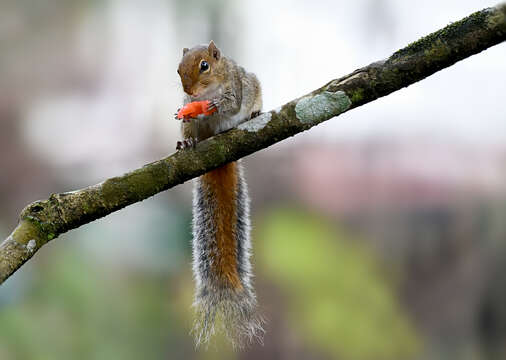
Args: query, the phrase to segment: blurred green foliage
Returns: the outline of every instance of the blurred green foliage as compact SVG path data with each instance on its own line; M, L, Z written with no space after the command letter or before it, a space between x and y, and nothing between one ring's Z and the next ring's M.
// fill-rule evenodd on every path
M171 313L167 296L166 277L162 278L138 276L123 269L118 273L118 269L101 267L91 261L81 258L77 252L68 248L51 257L51 262L43 265L44 278L40 281L32 284L32 288L19 301L0 307L0 355L3 360L65 359L158 359L165 352L171 330Z
M16 290L18 297L6 298L0 310L0 358L5 360L60 359L158 359L169 353L178 358L234 358L233 353L222 338L218 337L207 352L197 353L191 350L193 340L188 333L192 317L190 308L193 285L189 275L190 267L177 270L171 279L159 271L146 271L120 263L109 265L95 259L82 256L82 249L71 242L66 246L52 247L50 257L43 257L28 269L33 276L28 282L24 291ZM266 221L259 221L255 238L257 242L255 258L263 264L257 268L263 273L262 278L273 281L288 295L283 300L284 317L306 342L309 348L322 349L346 359L379 359L406 358L416 352L418 340L396 301L393 289L368 250L339 228L320 218L292 211L278 210L265 216ZM96 230L88 233L93 237L99 236ZM146 246L158 244L147 241Z
M409 358L414 355L419 347L419 339L398 302L392 285L375 260L372 253L358 241L334 224L306 213L289 210L281 210L267 214L255 238L262 239L258 248L258 257L262 263L259 267L281 287L286 294L286 317L293 327L308 344L326 349L330 353L343 359L394 359Z

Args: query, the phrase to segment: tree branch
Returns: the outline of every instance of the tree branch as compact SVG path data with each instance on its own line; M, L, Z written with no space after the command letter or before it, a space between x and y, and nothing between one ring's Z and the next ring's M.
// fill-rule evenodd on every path
M202 174L228 162L236 160L310 128L351 109L403 88L461 60L506 40L506 3L482 10L425 37L396 52L387 59L369 65L339 79L333 80L324 86L275 110L262 114L237 128L199 143L196 148L181 151L121 176L109 179L99 184L77 191L51 195L48 200L33 202L21 212L19 224L10 235L0 246L0 284L32 257L35 252L48 242L61 234L109 214L131 204L138 202Z

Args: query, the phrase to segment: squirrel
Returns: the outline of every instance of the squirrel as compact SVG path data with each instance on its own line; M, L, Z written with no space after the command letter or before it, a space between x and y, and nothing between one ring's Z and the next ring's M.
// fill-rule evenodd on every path
M197 314L193 331L197 345L208 343L212 335L221 327L234 346L240 346L255 339L262 341L264 331L262 325L264 321L257 311L257 301L251 278L249 200L247 186L241 164L237 161L226 164L203 175L194 181L192 230L193 236L193 271L196 284L196 292L193 305ZM208 45L197 46L183 49L183 56L177 71L180 77L185 95L184 104L197 101L209 100L208 110L195 118L183 118L182 127L183 140L177 143L178 150L194 146L198 142L224 131L231 129L259 114L262 106L262 100L260 83L255 75L246 71L232 60L222 55L212 40Z

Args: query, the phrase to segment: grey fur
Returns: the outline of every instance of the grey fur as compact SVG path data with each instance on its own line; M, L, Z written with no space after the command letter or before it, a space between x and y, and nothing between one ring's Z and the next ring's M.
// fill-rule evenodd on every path
M212 254L219 253L216 242L216 226L213 219L213 211L218 205L216 199L208 196L209 191L199 178L194 181L193 202L193 270L196 283L196 293L194 303L197 315L193 331L195 335L197 345L206 344L214 333L218 330L222 330L229 338L234 346L239 347L257 338L261 343L264 331L262 327L263 319L256 313L257 303L255 294L252 284L252 276L250 260L251 253L249 211L249 200L246 183L244 179L242 166L238 162L238 185L236 191L236 217L237 269L243 289L239 291L228 287L224 287L222 282L216 278L211 270Z

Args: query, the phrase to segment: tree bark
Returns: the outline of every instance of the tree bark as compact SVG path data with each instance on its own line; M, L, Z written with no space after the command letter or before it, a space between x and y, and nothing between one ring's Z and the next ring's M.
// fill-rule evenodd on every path
M484 9L427 36L392 54L388 59L379 61L359 69L348 75L331 81L322 87L275 110L264 113L232 130L201 142L195 148L177 152L164 159L146 165L141 168L120 176L109 179L99 184L76 191L51 195L48 200L37 201L29 205L21 212L19 223L12 233L0 246L0 284L18 269L45 244L61 234L109 214L131 204L138 202L202 174L210 170L258 151L284 139L306 130L344 112L401 89L459 61L506 40L506 4L502 3L496 7Z

